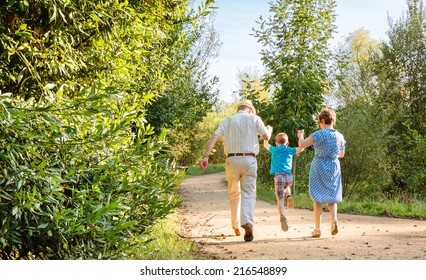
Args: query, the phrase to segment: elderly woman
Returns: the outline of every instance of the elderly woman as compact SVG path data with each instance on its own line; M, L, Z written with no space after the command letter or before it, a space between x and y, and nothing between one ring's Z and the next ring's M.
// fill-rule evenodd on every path
M314 202L314 208L315 228L312 233L312 237L321 237L322 204L327 204L331 217L331 234L335 236L338 232L337 211L337 203L342 202L342 189L340 164L338 158L344 157L345 141L343 135L333 128L336 121L336 115L334 110L330 109L323 109L318 116L318 122L321 129L314 132L308 138L304 139L304 130L298 130L299 147L306 148L310 146L314 146L315 154L310 168L309 181L309 193Z

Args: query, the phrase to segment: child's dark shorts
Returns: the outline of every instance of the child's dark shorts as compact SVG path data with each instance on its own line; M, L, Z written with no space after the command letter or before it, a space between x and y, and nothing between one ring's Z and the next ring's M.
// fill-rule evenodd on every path
M278 198L282 199L284 196L284 189L292 185L293 181L293 177L292 174L283 172L276 172L274 178L274 183L276 194L278 197Z

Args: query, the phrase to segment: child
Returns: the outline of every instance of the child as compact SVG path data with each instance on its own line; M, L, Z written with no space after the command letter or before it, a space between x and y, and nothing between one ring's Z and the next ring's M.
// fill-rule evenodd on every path
M283 231L288 231L288 225L287 220L284 214L284 194L285 192L287 203L287 208L294 208L294 202L291 193L291 186L293 182L292 169L292 156L305 150L299 147L295 148L288 147L289 143L287 134L283 133L276 134L276 146L272 146L266 141L264 141L264 146L271 154L271 161L270 174L274 175L274 184L280 218L281 227ZM272 134L272 127L267 128L270 129Z

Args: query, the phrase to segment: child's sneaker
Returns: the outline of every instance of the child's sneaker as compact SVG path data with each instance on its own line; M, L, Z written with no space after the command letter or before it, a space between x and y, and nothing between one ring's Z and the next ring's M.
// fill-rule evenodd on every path
M287 208L294 208L294 201L291 195L289 196L287 196Z
M288 231L288 225L287 220L285 216L281 216L280 219L281 227L283 231Z

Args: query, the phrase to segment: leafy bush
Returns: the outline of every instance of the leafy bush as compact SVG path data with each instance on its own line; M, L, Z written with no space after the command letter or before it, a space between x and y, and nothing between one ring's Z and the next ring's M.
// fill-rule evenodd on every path
M145 1L27 1L2 1L0 5L0 128L2 135L0 142L0 259L121 259L132 250L133 235L141 235L143 240L155 222L171 212L180 204L175 192L181 174L170 168L163 126L156 127L156 134L147 121L148 105L177 85L177 80L186 67L183 62L182 50L189 50L194 42L184 36L208 13L212 0L201 3L197 13L189 9L187 0ZM208 95L209 87L203 92Z
M0 98L2 139L0 143L0 221L1 225L0 240L1 246L0 255L1 259L110 259L122 258L133 249L129 237L148 232L155 221L164 217L180 204L175 192L180 174L170 169L170 164L161 151L163 135L158 139L151 136L152 130L133 115L120 115L126 111L120 111L107 96L98 97L85 100L87 106L78 109L70 104L58 115L59 107L50 106L48 110L40 107L34 107L28 103L3 96ZM98 108L100 112L95 115L91 108ZM133 132L136 121L137 137ZM114 107L117 111L111 114Z
M396 164L392 165L392 169L394 176L394 182L393 186L397 189L391 189L391 191L407 193L420 196L425 199L426 187L426 169L425 165L426 143L426 135L422 135L417 130L411 129L407 124L407 132L402 135L403 142L397 152L396 161L395 159ZM398 188L402 185L402 189Z

